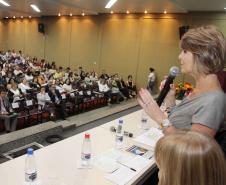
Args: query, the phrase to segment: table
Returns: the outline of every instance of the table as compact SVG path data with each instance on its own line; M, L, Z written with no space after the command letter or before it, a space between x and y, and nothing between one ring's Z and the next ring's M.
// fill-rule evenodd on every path
M118 119L117 119L87 131L71 137L56 143L35 151L35 155L37 166L38 174L38 178L42 180L42 185L53 185L49 182L53 181L59 183L54 185L113 185L113 183L107 180L105 177L107 173L95 167L95 166L91 169L77 169L77 162L81 156L81 150L84 133L91 133L92 151L92 155L95 156L102 154L105 151L114 147L115 141L115 134L110 131L110 126L111 126L117 123ZM25 155L12 160L11 160L0 165L0 179L1 185L23 185L24 181L24 177ZM142 133L142 129L138 127L139 123L141 119L141 111L137 111L127 115L122 118L124 122L124 128L125 130L133 133L135 137ZM153 159L151 159L147 167L138 173L128 184L137 184L137 182L141 180L146 173L148 173L155 167L155 163ZM129 146L135 143L132 138L124 137L125 144ZM150 120L151 126L156 126L156 123Z

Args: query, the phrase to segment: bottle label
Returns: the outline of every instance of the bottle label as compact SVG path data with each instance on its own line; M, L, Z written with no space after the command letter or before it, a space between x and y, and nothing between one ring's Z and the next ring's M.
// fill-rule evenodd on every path
M91 158L91 154L86 154L82 153L82 160L89 160Z
M123 136L121 134L120 136L116 136L116 141L121 142L123 142Z
M26 182L31 182L36 180L37 176L37 172L32 172L34 173L25 173L25 178Z

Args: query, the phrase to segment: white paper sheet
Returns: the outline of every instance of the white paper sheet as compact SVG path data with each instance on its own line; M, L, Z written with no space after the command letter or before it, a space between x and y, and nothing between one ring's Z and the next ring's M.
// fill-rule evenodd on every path
M106 180L107 179L113 182L118 185L124 185L128 182L135 176L136 176L137 172L134 171L126 167L123 166L121 167L117 170L111 174L106 176Z
M164 135L160 129L152 127L153 128L151 128L146 132L139 136L134 139L134 141L150 146L154 148L158 140Z

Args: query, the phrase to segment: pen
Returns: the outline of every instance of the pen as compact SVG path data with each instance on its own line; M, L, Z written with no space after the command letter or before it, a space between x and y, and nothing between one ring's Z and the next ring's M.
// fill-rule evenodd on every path
M120 163L121 165L126 167L135 172L136 172L136 169L130 167L118 161L119 165Z

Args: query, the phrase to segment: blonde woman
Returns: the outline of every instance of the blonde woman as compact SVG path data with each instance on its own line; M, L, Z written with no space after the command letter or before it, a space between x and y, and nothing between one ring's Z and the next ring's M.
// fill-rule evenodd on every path
M141 89L139 93L140 97L138 101L151 118L164 127L164 133L169 134L174 132L178 129L188 129L207 134L214 137L219 130L223 127L224 118L226 113L226 96L222 90L219 82L216 73L222 70L225 64L226 56L226 42L222 33L216 28L212 26L207 26L189 30L183 37L180 44L181 48L181 52L179 56L181 67L181 72L195 78L195 87L193 92L178 105L175 105L175 92L173 87L166 97L167 107L170 108L170 112L168 116L162 112L153 98L147 90Z
M223 154L220 148L214 139L213 139L207 135L192 131L179 131L174 134L168 135L164 137L158 141L155 150L155 157L157 165L159 169L158 178L159 176L159 181L158 185L226 185L226 162Z

